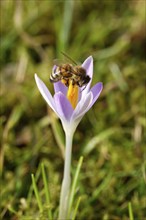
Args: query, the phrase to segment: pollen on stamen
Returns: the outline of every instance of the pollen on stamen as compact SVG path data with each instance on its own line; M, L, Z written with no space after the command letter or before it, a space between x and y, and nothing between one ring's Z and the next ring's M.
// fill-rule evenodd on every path
M71 104L74 109L75 109L76 106L78 102L79 93L79 89L78 85L75 84L75 85L72 84L72 80L71 82L70 80L67 94L67 97Z

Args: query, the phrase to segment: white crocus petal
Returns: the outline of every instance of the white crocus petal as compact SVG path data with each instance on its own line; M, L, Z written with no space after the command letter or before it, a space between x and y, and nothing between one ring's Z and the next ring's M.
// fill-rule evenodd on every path
M89 93L88 93L86 97L82 98L75 109L72 115L70 122L65 120L63 120L61 119L63 127L66 133L67 132L74 133L76 129L82 118L87 111L87 110L91 104L93 100L93 96L91 92Z
M75 120L86 113L87 110L86 110L91 103L92 103L93 97L92 93L90 92L84 97L82 97L82 98L77 105L73 113L71 121L72 119L72 121Z
M84 103L80 104L84 106L81 106L80 110L77 115L73 115L71 123L72 130L73 128L74 130L75 131L78 125L87 111L90 109L91 104L93 100L93 96L90 92L90 95L89 93Z
M42 79L41 81L40 79L37 75L36 73L35 76L36 83L41 94L50 107L54 110L57 115L59 114L57 113L55 103L53 98L51 94L44 83L43 83Z

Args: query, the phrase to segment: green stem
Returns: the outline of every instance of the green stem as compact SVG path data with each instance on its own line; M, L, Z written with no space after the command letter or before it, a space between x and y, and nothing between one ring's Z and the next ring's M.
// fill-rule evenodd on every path
M70 171L71 163L71 157L72 147L73 133L70 133L66 132L66 143L65 156L64 173L62 184L61 191L60 199L59 216L59 220L65 220L67 217L68 210L69 198L70 189L71 181Z

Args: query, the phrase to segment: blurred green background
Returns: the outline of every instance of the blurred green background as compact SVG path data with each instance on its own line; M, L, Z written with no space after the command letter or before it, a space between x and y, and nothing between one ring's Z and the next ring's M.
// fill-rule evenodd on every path
M61 51L65 52L77 62L82 62L91 54L94 59L94 75L93 84L99 81L103 82L104 88L100 97L93 107L84 117L77 129L74 139L72 161L72 174L74 174L80 155L84 155L84 160L80 175L77 192L77 196L83 195L77 216L78 220L129 220L128 205L131 201L133 213L135 220L144 220L144 210L146 206L146 190L145 155L144 143L146 139L144 135L145 123L145 106L146 102L145 83L145 76L146 68L144 47L146 46L145 36L146 22L145 0L114 0L92 1L77 0L73 1L23 0L1 0L1 52L0 56L1 66L1 109L1 152L0 156L1 162L1 219L24 220L46 219L39 214L37 203L32 191L31 180L31 172L38 176L38 186L42 198L45 196L40 175L40 165L43 161L47 171L52 203L51 207L54 213L55 220L58 212L59 195L63 172L63 161L62 150L64 146L64 134L59 120L46 104L39 92L34 81L34 72L44 81L53 94L53 86L49 81L49 77L53 64L53 59L62 58ZM44 201L44 213L48 208Z

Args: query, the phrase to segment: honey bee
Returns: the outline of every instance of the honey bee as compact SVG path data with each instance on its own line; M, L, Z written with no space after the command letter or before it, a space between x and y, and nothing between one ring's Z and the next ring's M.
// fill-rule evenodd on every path
M76 85L80 87L85 86L88 84L91 78L86 74L86 70L81 66L77 65L74 61L65 54L63 53L69 59L74 63L74 65L70 64L66 64L56 65L55 69L54 70L50 76L50 81L53 83L60 81L60 80L68 87L70 82L73 84L71 85Z

